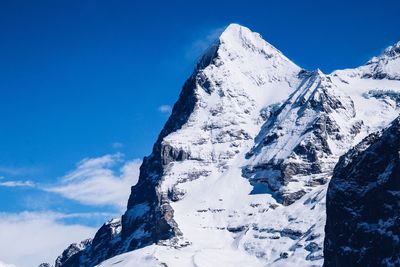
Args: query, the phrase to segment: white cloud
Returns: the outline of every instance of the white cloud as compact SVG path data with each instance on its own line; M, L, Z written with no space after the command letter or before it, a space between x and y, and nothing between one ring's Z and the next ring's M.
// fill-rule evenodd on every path
M83 221L102 221L117 214L91 212L89 213L65 214L53 212L23 212L19 213L0 213L0 267L12 267L4 264L14 264L19 267L26 267L37 266L42 262L54 263L55 258L70 244L93 236L97 228L88 227L78 224ZM81 161L77 164L76 168L61 178L58 184L51 186L42 186L29 181L11 181L1 177L0 186L14 187L19 186L32 186L38 189L56 193L66 198L78 201L81 203L96 206L115 206L120 212L125 209L131 186L137 183L141 161L137 160L124 161L122 154L115 154L94 158L88 158ZM66 224L67 221L75 224ZM30 202L31 208L34 203Z
M27 180L28 181L10 181L0 182L0 186L7 187L35 187L35 183L31 181ZM1 179L3 179L3 177L0 178Z
M167 114L171 112L172 111L172 107L169 105L162 105L158 107L158 110L162 113Z
M61 179L61 184L53 187L45 188L44 190L60 194L64 197L81 202L81 203L90 205L103 206L107 205L114 206L122 210L126 207L126 203L130 193L130 188L137 183L141 161L137 159L125 162L119 167L117 171L113 170L117 165L122 163L122 154L113 154L95 158L91 158L85 159L78 163L76 169L72 171Z
M5 262L14 264L20 267L28 267L37 266L43 262L54 263L55 260L69 244L86 239L93 236L96 230L95 228L88 227L80 225L67 225L60 222L59 220L73 216L80 216L79 214L73 214L67 215L58 213L46 212L23 212L14 214L6 213L0 213L0 259ZM83 213L82 216L90 216Z

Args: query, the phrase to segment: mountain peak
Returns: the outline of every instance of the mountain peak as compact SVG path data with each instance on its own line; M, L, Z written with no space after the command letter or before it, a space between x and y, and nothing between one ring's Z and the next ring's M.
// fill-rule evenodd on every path
M220 37L220 39L229 36L238 36L236 35L241 34L244 32L250 34L252 34L252 31L248 28L244 26L240 25L236 23L231 23L225 28Z
M234 23L230 23L223 31L218 38L201 56L196 69L201 69L209 65L215 57L219 56L224 61L231 61L240 58L248 58L254 56L260 56L265 59L275 58L279 61L289 62L289 65L296 65L283 55L280 51L263 39L260 34L252 31L247 27Z
M235 23L233 23L228 25L222 33L219 38L220 43L225 44L233 45L234 44L240 44L246 48L257 48L259 48L255 50L260 50L266 46L268 46L277 52L277 49L276 49L262 38L260 34L252 31L248 28Z
M384 51L384 55L391 57L394 57L400 55L400 41L391 46L387 47Z
M248 29L248 28L237 23L231 23L227 26L226 26L225 30L222 32L237 31L243 29L243 28Z
M399 70L400 62L400 41L393 45L386 48L379 56L375 56L370 59L366 64L356 69L358 71L362 78L382 79L395 80L400 80L400 74Z
M375 56L368 61L367 64L367 65L371 64L376 63L383 60L385 61L393 59L396 59L399 55L400 57L400 41L388 47L378 56Z

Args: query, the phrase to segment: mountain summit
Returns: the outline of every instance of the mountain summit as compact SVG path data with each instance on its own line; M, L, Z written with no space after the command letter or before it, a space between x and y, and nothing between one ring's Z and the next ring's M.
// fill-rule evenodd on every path
M70 245L56 261L56 267L131 266L320 266L323 262L323 246L325 217L325 193L335 165L341 156L369 134L384 127L398 115L400 104L400 81L395 78L400 69L381 59L355 69L343 70L327 75L318 70L310 72L297 66L258 34L238 24L231 24L205 53L184 85L170 117L156 140L151 154L143 159L138 183L132 187L126 211L121 219L115 219L103 225L93 239ZM377 75L371 64L378 64L386 75Z

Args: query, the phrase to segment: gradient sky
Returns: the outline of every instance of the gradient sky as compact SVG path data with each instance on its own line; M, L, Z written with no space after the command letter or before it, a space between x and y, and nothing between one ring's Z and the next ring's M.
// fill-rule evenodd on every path
M319 68L328 73L336 69L354 67L365 63L369 58L382 52L384 48L400 40L399 14L400 1L290 1L286 0L266 1L108 1L98 0L86 1L62 0L34 1L6 0L0 3L0 174L0 212L11 213L26 211L41 212L54 211L69 214L79 212L121 212L118 207L91 202L78 197L67 197L50 189L61 185L68 174L77 174L84 165L83 159L96 160L97 167L104 171L111 182L124 180L122 168L129 163L139 165L136 160L150 153L152 145L168 116L168 106L172 106L177 98L184 80L189 76L198 57L221 29L231 22L239 23L259 33L298 65L308 69ZM65 222L96 226L110 215L99 215L98 219L69 218ZM99 163L105 157L110 161ZM79 177L84 180L95 178Z

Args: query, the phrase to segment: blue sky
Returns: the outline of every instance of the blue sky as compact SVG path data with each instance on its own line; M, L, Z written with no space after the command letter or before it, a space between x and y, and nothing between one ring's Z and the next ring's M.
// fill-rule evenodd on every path
M135 181L141 158L150 152L153 143L168 116L169 110L177 98L184 80L189 76L196 60L218 31L231 22L236 22L262 34L264 38L300 66L309 69L319 68L328 73L336 69L358 66L400 39L400 30L398 20L399 1L281 1L105 1L101 0L91 1L24 1L0 1L0 122L2 126L0 139L0 216L32 215L27 220L44 217L61 229L64 224L79 226L83 236L88 234L105 219L123 211L125 195L129 194L129 185ZM112 196L108 204L95 194L95 190L105 190L92 185L106 186L109 190L102 193ZM85 186L94 189L88 193ZM0 260L6 257L0 253Z

